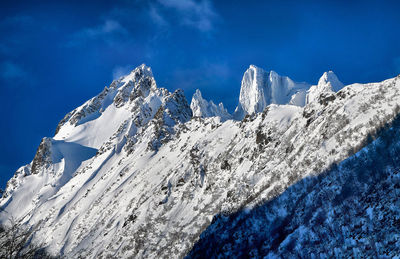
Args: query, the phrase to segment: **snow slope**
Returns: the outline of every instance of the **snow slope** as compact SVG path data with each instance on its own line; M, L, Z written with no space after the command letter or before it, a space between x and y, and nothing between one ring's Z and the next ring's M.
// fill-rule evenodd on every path
M60 123L55 136L43 140L31 164L21 167L9 182L0 203L4 211L0 215L0 221L4 222L11 216L28 225L36 225L34 240L44 242L51 254L74 258L136 257L140 258L183 257L190 251L202 232L210 225L215 215L232 213L245 208L249 210L274 198L300 179L318 174L363 147L369 134L373 134L383 124L392 120L400 112L400 78L389 79L380 83L348 85L336 93L321 97L305 106L271 104L266 101L261 113L252 113L241 121L231 120L224 121L194 116L182 92L178 90L173 93L157 86L149 68L142 64L130 74L115 81L101 93L67 115ZM278 79L271 73L275 83L285 81L289 89L299 89L288 79ZM274 93L269 101L284 97ZM253 75L257 80L257 71Z

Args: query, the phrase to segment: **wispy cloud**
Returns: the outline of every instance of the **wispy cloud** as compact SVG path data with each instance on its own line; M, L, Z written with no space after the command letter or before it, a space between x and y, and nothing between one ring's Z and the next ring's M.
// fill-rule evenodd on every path
M0 75L3 80L13 80L17 79L24 78L28 75L27 74L23 68L22 70L22 67L12 62L6 61L8 62L5 62L1 63L0 68Z
M173 81L181 88L185 90L189 90L193 88L193 86L204 89L214 86L219 85L221 81L229 80L232 75L229 65L225 63L221 62L216 62L204 61L197 66L191 67L185 67L176 69L172 74Z
M160 11L156 6L152 5L151 5L148 12L151 19L154 23L160 26L167 26L168 24L168 23L165 18L161 15Z
M2 86L7 87L11 87L23 84L28 85L32 85L34 80L32 76L23 67L16 63L11 61L5 61L1 63L0 64L0 80L6 84L2 84Z
M103 24L90 28L85 28L78 31L72 35L71 40L67 44L67 46L72 47L80 45L92 40L98 40L100 39L112 44L113 36L120 36L127 35L128 31L117 21L113 20L105 20Z
M178 22L182 25L195 28L202 32L208 32L213 30L216 20L218 20L219 16L210 1L206 0L197 1L193 0L157 0L156 5L152 5L150 11L150 16L156 24L162 21L165 26L166 21L172 19L168 19L167 11L173 11L175 17Z
M125 75L129 74L134 67L131 65L127 65L125 66L118 66L114 68L112 72L113 80L119 79L121 77Z

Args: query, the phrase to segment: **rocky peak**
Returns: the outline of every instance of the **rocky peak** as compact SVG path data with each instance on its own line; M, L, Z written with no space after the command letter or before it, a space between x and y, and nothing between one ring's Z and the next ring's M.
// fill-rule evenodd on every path
M320 97L323 96L329 95L340 90L344 86L343 83L341 83L337 77L332 71L327 71L329 72L324 72L324 73L321 77L318 82L318 85L313 85L307 92L306 100L306 104L313 103L311 102L319 101Z
M298 106L303 106L305 102L305 91L309 88L309 84L305 83L298 83L285 76L281 76L274 71L267 72L264 70L254 65L250 65L244 74L242 81L238 106L235 111L234 118L240 120L247 114L251 114L261 112L270 104L292 104Z
M152 69L144 64L142 64L131 71L130 74L127 75L122 77L123 78L122 81L126 82L140 79L140 77L153 77Z
M324 73L319 80L318 85L318 86L323 87L329 87L335 92L339 91L344 86L342 82L340 82L338 78L333 71L327 71L329 72L324 72Z
M190 106L194 117L202 117L207 111L208 102L205 100L203 98L199 89L197 89L194 94L192 98Z
M239 104L235 111L234 115L235 119L241 120L246 114L250 114L260 112L267 106L270 99L271 92L267 87L267 81L268 73L264 70L254 65L250 65L250 66L246 71L243 76L239 98Z
M222 103L221 102L218 106L212 101L208 101L203 98L201 93L199 89L197 89L192 98L192 100L190 105L191 111L192 109L193 116L205 118L206 117L219 117L223 120L226 120L231 118L231 116L224 107Z
M165 99L164 106L166 111L170 118L176 123L183 123L189 121L192 116L192 112L184 94L182 90L180 89L179 89L175 91Z
M145 66L147 65L142 64L142 65L134 69L129 75L122 77L118 80L120 84L114 84L118 86L118 92L114 99L114 103L116 107L120 107L124 105L128 100L132 100L139 96L145 97L149 95L150 91L153 91L157 89L156 82L154 78L150 67Z
M179 89L172 93L169 93L164 97L153 118L147 128L152 129L151 138L148 144L148 150L158 151L158 150L162 145L170 140L175 131L174 126L180 123L184 123L190 120L192 116L192 112L189 106L182 90ZM147 132L151 132L151 130L146 129Z

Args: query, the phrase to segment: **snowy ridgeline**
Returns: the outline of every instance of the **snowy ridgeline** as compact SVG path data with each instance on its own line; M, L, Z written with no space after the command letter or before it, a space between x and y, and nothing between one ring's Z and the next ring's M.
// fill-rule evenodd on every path
M216 105L203 99L200 92L196 91L190 107L180 89L172 93L157 86L150 69L143 64L126 76L115 81L98 95L65 116L58 126L54 137L43 139L32 162L20 168L8 183L0 205L4 211L0 213L0 222L6 225L10 216L27 226L34 226L33 241L45 245L48 253L69 258L135 257L157 258L162 257L182 257L188 254L202 233L214 235L213 229L220 229L222 233L228 233L231 226L216 215L241 215L242 211L248 212L269 210L274 201L282 201L271 210L287 219L275 231L278 236L270 240L270 246L253 252L262 253L282 247L290 251L296 251L296 239L302 232L311 235L317 230L299 228L297 235L289 236L285 227L294 218L285 216L298 209L285 198L304 179L317 175L354 154L360 156L359 150L370 142L371 136L378 136L383 125L391 123L400 111L400 80L395 78L378 83L343 86L332 72L326 72L315 86L295 82L272 71L268 73L254 66L247 70L243 79L238 108L232 116L222 105ZM338 205L349 196L341 195L344 183L341 178L335 182ZM226 246L217 243L209 245L225 247L223 252L250 251L248 247ZM321 205L309 206L310 215L318 214ZM238 230L239 235L258 231L251 228L246 232L242 230ZM202 248L203 237L194 249ZM318 221L331 219L325 214ZM364 188L370 186L372 182L364 181ZM377 246L387 247L387 243L381 242Z
M239 99L239 104L231 116L221 103L217 106L211 101L209 102L203 99L200 90L196 90L190 105L194 116L201 117L219 117L224 121L230 119L242 120L244 116L262 112L269 104L278 104L282 105L286 104L298 106L302 107L312 102L316 102L321 95L326 95L340 90L344 86L332 71L325 72L319 81L317 85L311 85L307 83L298 83L285 76L280 76L274 71L267 72L264 70L253 65L251 65L244 74L242 81Z

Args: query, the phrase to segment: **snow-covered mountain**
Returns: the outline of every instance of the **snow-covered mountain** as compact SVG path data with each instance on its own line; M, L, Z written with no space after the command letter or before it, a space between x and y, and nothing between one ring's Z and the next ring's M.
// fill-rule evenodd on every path
M376 140L371 139L367 146L341 163L332 165L330 169L316 176L303 178L289 187L279 196L251 209L241 210L232 214L215 216L211 225L204 231L187 258L240 258L245 257L262 258L397 258L400 253L399 236L400 198L398 194L400 186L400 119L398 115L395 120L381 129Z
M229 235L232 223L241 230L251 221L241 220L244 215L264 205L268 208L255 215L269 219L265 226L283 226L290 223L303 222L320 214L320 207L327 211L330 206L312 202L311 190L327 190L319 195L331 199L328 187L318 188L311 184L304 191L295 184L311 177L325 177L322 173L338 164L341 171L350 155L358 157L372 137L379 137L383 127L395 121L400 111L400 76L377 83L348 85L336 92L342 86L332 72L325 73L314 90L307 84L298 84L286 77L251 66L245 73L235 116L244 120L218 119L208 116L220 116L225 109L203 99L200 92L196 92L190 108L181 90L171 92L157 86L149 67L143 65L117 80L99 94L65 116L58 126L55 136L42 139L32 163L20 168L9 181L1 202L0 222L4 224L11 217L28 226L34 226L33 242L44 243L49 254L75 258L135 257L140 258L181 258L188 255L195 258L197 250L209 251L201 244L209 233ZM300 234L312 236L314 232L296 227L296 233L291 236L269 227L264 232L272 238L264 241L267 245L263 252L281 247L281 256ZM231 255L237 250L224 235L220 237L227 245L216 244L222 249L220 255ZM344 171L334 173L334 192L339 194L346 182L340 176ZM242 231L235 231L251 243L251 234L264 226L254 225ZM307 218L286 217L301 209L306 210ZM338 206L349 196L337 197ZM395 169L395 163L389 161L386 168ZM299 190L291 203L292 192L286 190ZM324 223L330 225L329 217L323 217ZM254 243L252 247L263 247L263 243ZM280 200L279 204L269 205L272 200ZM301 197L308 197L307 203L302 202ZM369 181L361 185L368 189Z
M198 117L206 118L207 117L219 117L223 121L230 119L232 119L232 117L225 108L222 102L217 106L218 105L215 105L213 101L209 101L209 102L203 98L201 93L199 89L198 88L192 98L192 100L190 106L192 110L193 116Z

